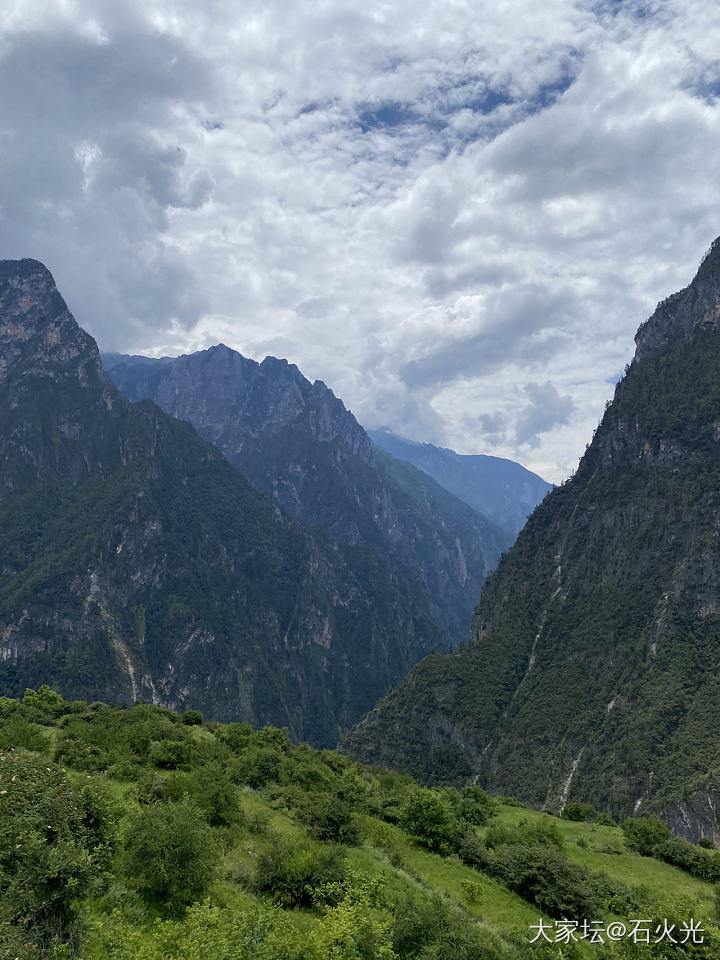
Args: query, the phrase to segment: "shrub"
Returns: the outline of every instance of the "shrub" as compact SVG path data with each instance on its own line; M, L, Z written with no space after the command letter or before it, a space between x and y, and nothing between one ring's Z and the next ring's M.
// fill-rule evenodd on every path
M595 915L602 907L601 898L593 887L591 875L584 869L570 861L554 848L546 845L510 845L498 848L488 862L487 871L509 888L553 917L589 917Z
M129 819L125 830L122 857L122 866L126 877L138 887L146 898L166 902L169 908L175 911L200 899L206 891L217 870L217 851L211 829L199 818L193 806L187 800L179 803L155 804L143 808Z
M593 806L589 804L577 803L567 803L562 811L562 818L576 822L586 822L595 820L597 816L597 812Z
M636 818L628 818L622 823L622 827L628 848L633 851L645 856L652 856L656 846L670 838L670 828L658 818L653 816Z
M447 856L457 850L463 834L450 802L433 789L416 789L410 795L401 810L399 818L399 824L401 828L429 848Z
M351 845L358 844L360 837L360 832L353 820L350 808L343 800L334 795L310 794L301 814L303 820L309 824L313 836L320 841Z
M155 780L151 786L161 794L160 798L176 802L188 797L203 818L212 826L229 826L238 822L243 818L239 802L238 789L229 779L222 769L212 764L190 773L174 772L159 786Z
M285 758L283 754L272 745L259 745L253 744L246 748L241 755L231 766L231 776L235 782L245 784L254 789L260 789L269 783L278 781Z
M485 844L488 849L494 849L506 845L545 846L562 847L562 838L557 824L550 819L528 821L522 818L517 825L511 825L497 824L490 827L485 836Z
M182 716L182 722L187 725L201 725L203 721L203 716L201 712L197 710L186 710Z
M150 762L159 767L170 770L183 769L189 769L191 765L192 753L192 744L186 741L168 739L152 743L149 754Z
M0 921L22 929L24 941L44 948L54 936L63 941L71 938L77 918L77 900L86 893L99 870L95 858L97 837L90 828L87 810L61 770L27 754L0 753L1 824L0 833Z
M696 846L681 838L674 837L657 844L653 849L653 855L657 858L678 867L699 878L711 883L720 882L720 854Z
M417 958L421 960L498 960L502 957L509 960L508 951L488 930L475 925L461 912L446 905L439 896L413 892L402 895L395 908L392 932L394 950L398 958Z
M460 819L475 825L481 825L485 823L496 814L498 805L496 801L478 786L468 786L461 791L457 807L457 814Z
M0 726L0 748L21 748L38 753L47 752L48 743L39 727L20 716L14 716Z
M275 841L259 859L254 884L256 890L267 895L284 906L310 906L319 899L330 903L339 901L330 893L323 896L323 890L329 890L342 882L345 876L345 869L340 849L335 847L323 847L286 841Z

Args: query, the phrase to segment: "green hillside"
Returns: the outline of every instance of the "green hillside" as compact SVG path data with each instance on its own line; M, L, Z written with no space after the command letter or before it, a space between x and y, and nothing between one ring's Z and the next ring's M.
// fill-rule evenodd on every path
M408 777L357 764L336 753L293 744L284 730L207 722L194 710L183 715L139 703L128 709L63 700L46 687L19 700L0 698L0 953L6 957L100 960L399 960L493 960L717 957L720 946L714 886L696 875L720 876L720 853L665 837L663 825L649 819L630 820L622 828L589 807L568 804L566 820L490 797L477 787L424 789ZM616 943L558 942L565 918L606 932L610 923L626 922L626 935ZM665 918L676 927L657 944L633 943L631 922L643 920L651 940L660 938ZM662 861L678 843L692 874ZM542 917L550 942L531 943ZM703 927L703 933L689 934L690 918Z

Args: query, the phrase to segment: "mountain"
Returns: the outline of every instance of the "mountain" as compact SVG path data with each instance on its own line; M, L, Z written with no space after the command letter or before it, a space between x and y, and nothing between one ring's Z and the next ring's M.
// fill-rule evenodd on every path
M552 485L514 461L486 455L461 455L449 449L403 439L385 428L367 431L375 444L396 458L406 461L431 476L437 483L502 528L514 539L535 507L551 489Z
M381 563L366 543L345 544L284 514L187 423L173 419L151 402L130 403L103 372L96 343L76 324L45 266L34 260L0 261L0 693L11 696L48 682L68 697L132 702L138 697L176 709L197 708L214 717L287 726L294 737L329 746L424 654L444 641L425 594Z
M171 360L110 356L105 364L111 378L131 401L150 399L172 416L190 421L202 437L212 443L259 489L285 511L308 523L319 525L344 544L368 551L378 568L386 568L388 578L405 584L408 593L422 593L442 634L436 648L444 650L464 642L483 581L515 536L498 528L424 473L378 449L352 414L322 381L309 382L293 364L269 356L260 364L221 344L203 351Z
M720 836L720 371L720 239L714 242L689 287L663 301L636 335L636 353L573 478L546 496L484 587L473 623L469 645L453 656L430 655L348 735L344 748L352 755L440 780L470 776L488 789L557 810L569 800L588 802L617 816L657 812L686 837Z

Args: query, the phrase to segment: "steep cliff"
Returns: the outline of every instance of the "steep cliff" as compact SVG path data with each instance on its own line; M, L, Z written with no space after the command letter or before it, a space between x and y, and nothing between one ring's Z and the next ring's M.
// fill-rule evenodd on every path
M104 374L95 342L75 323L46 268L35 260L0 262L0 693L13 696L47 681L67 696L130 702L139 697L176 708L197 707L211 716L287 725L295 737L328 746L424 654L443 640L424 596L409 593L362 543L350 547L285 515L187 424L173 419L149 401L130 404Z
M567 800L587 801L621 816L637 812L661 812L678 831L696 839L704 831L720 837L720 442L720 241L715 241L691 285L662 303L636 334L637 352L573 478L543 500L484 588L473 623L470 645L454 656L429 656L346 738L346 749L355 756L441 778L471 777L489 789L559 810Z
M169 414L187 420L281 508L304 521L320 525L341 542L371 551L378 566L387 568L389 577L405 583L408 593L423 595L443 633L437 650L464 642L482 582L514 538L514 532L501 530L419 470L378 450L344 404L320 381L310 383L293 364L269 356L259 364L222 345L190 355L153 362L147 358L109 356L105 361L109 374L127 397L135 401L149 397Z

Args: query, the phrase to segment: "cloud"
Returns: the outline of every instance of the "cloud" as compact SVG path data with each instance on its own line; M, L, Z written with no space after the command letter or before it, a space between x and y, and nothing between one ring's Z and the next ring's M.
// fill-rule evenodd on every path
M526 384L524 389L529 401L522 410L517 420L515 430L517 444L528 444L532 447L538 447L540 435L547 432L555 426L568 423L576 406L569 395L561 396L549 380L542 384L531 382Z
M136 2L28 0L9 9L0 30L0 257L36 256L49 264L73 312L106 349L173 354L223 341L261 360L265 351L282 353L311 377L325 380L368 426L388 425L400 434L460 449L516 457L556 481L573 470L612 389L612 379L631 357L634 330L663 296L686 284L718 228L718 190L712 164L720 126L717 11L711 0L669 0L662 4L556 0L503 4L335 0L316 5L290 0Z

